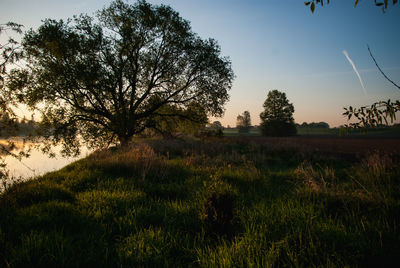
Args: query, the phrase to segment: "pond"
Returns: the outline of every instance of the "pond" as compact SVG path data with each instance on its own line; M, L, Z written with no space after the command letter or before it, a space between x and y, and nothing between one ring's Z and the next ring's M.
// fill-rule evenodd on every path
M62 157L60 153L61 149L61 146L57 146L52 149L55 154L55 157L51 158L38 149L32 149L28 158L24 158L20 161L12 156L5 156L4 159L10 176L17 179L26 180L30 178L45 174L45 173L58 170L66 165L79 159L87 156L91 152L85 147L81 147L81 154L76 157Z

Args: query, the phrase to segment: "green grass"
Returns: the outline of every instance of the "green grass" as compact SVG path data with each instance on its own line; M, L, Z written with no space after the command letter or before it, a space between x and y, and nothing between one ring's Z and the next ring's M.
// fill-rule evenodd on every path
M261 136L261 131L260 133L259 129L251 128L249 132L247 133L239 133L238 129L236 128L232 128L228 129L225 129L223 130L224 136L230 137L235 136Z
M139 266L162 267L216 267L393 267L400 262L400 172L398 156L374 153L351 161L324 155L316 155L290 149L273 150L263 145L225 138L213 141L182 141L142 140L130 149L97 152L58 171L49 173L39 178L13 186L0 195L0 267L84 266L135 267Z

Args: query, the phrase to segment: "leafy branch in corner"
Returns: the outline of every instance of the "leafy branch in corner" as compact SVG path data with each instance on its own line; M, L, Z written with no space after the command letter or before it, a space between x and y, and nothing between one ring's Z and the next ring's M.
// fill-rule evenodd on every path
M396 113L400 111L400 100L393 102L389 99L388 101L381 101L374 103L370 106L364 106L360 108L353 108L352 106L343 109L346 111L342 114L348 117L346 118L349 120L353 117L359 121L345 126L352 128L366 128L375 127L384 124L388 125L389 122L392 123L396 120Z
M314 12L317 4L321 5L321 8L324 4L324 0L313 0L311 1L306 1L304 2L306 6L310 6L310 9L313 14ZM382 9L383 14L387 8L389 4L389 0L374 0L375 6L383 8ZM356 7L358 5L359 1L360 0L355 0L355 2L354 7ZM399 0L392 0L393 5L394 5L399 2L397 1ZM329 4L331 0L327 0L326 3Z
M396 120L396 113L400 111L400 100L393 102L389 99L388 101L381 101L373 103L370 107L364 106L360 108L354 108L351 106L343 109L346 111L342 114L349 120L353 117L357 119L359 122L351 123L345 127L358 128L364 128L375 127L384 124L388 125L389 122L392 123ZM370 55L378 69L384 77L384 78L390 82L396 87L400 90L400 87L387 76L382 70L378 64L369 47L367 46Z

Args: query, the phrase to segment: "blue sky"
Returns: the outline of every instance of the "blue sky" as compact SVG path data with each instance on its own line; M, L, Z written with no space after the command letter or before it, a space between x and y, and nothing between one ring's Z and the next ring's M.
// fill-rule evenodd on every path
M368 53L367 44L370 46L380 66L391 79L400 83L400 58L398 26L400 22L400 5L390 6L385 14L373 4L373 0L361 0L357 8L353 8L354 0L333 0L322 8L318 6L314 14L299 0L175 0L148 0L154 4L168 4L180 13L182 17L190 21L194 32L205 38L211 37L217 40L221 47L223 55L230 57L236 77L232 88L224 117L217 119L224 124L234 126L236 122L236 116L246 110L250 111L253 124L259 124L259 115L269 90L276 89L286 92L288 98L295 106L294 120L299 123L317 121L326 121L333 127L346 123L345 118L341 115L345 106L358 106L370 104L379 100L400 99L400 91L384 79L378 71ZM91 14L111 2L90 0L84 1L37 0L33 1L11 0L0 0L0 22L14 21L25 25L27 29L39 26L44 18L64 19L80 13ZM342 51L346 50L360 74L365 86L365 93L355 72Z

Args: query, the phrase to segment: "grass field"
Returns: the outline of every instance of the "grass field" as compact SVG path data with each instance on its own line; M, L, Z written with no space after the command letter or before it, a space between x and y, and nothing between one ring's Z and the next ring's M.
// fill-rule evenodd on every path
M0 196L0 266L11 267L77 266L82 267L135 267L139 266L162 267L347 267L396 267L400 261L400 190L400 139L305 137L279 138L247 137L226 137L212 140L142 140L126 150L113 149L97 152L60 170L10 188Z
M380 128L364 130L360 130L354 129L350 130L335 128L323 129L325 128L317 128L297 127L297 135L302 136L332 136L350 137L387 138L400 138L400 128ZM239 133L237 128L232 128L223 130L224 136L228 137L243 136L261 136L260 130L255 128L250 129L249 133Z

